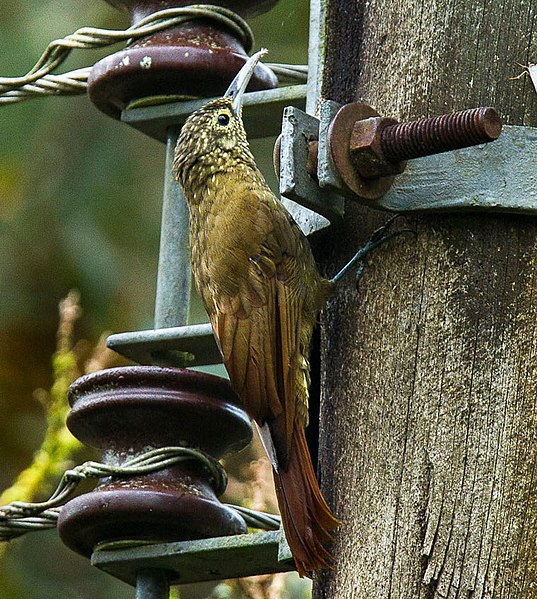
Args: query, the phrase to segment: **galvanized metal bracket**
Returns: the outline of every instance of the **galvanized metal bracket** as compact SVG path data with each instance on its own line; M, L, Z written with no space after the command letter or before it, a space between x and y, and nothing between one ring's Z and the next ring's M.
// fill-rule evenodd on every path
M305 107L306 98L306 85L291 86L262 91L246 93L244 97L243 108L243 118L249 138L254 139L276 136L280 133L281 114L285 106ZM124 110L121 116L123 122L160 141L166 142L168 129L172 127L177 129L182 126L190 114L213 98L200 99L133 108Z
M110 335L107 339L106 343L109 348L142 365L150 365L190 367L218 364L222 363L222 357L215 340L211 323L201 324L122 333Z
M537 128L522 126L504 126L500 137L494 142L410 161L405 172L398 176L392 189L375 203L377 208L398 212L435 211L490 211L531 214L537 215Z
M138 546L124 549L124 544L103 545L92 554L92 565L134 586L138 571L164 570L169 573L171 584L180 584L216 580L291 571L295 569L294 562L287 545L280 542L280 531L272 531L198 540Z
M284 108L282 123L280 158L280 185L279 190L281 195L321 215L332 223L343 216L344 199L330 190L321 189L319 184L307 171L306 166L308 159L310 144L319 140L319 120L297 108L292 106Z
M317 177L320 188L330 190L337 193L343 188L343 183L331 163L328 141L328 130L331 123L342 104L336 102L331 100L324 100L320 102L319 119L318 156L317 163Z
M419 211L499 211L537 214L537 128L504 125L500 138L494 142L420 158L410 161L405 172L397 176L393 185L387 193L374 200L353 196L353 200L373 208L403 213ZM327 193L339 192L348 196L333 165L328 146L328 128L340 105L331 101L321 101L319 120L295 108L286 111L288 125L282 128L282 144L280 190L282 194L299 203L311 207L321 206L325 215L344 216L341 195L336 203L327 202ZM307 171L307 154L304 149L304 139L317 139L318 143L316 181ZM318 138L312 137L318 130ZM327 215L327 203L331 211Z

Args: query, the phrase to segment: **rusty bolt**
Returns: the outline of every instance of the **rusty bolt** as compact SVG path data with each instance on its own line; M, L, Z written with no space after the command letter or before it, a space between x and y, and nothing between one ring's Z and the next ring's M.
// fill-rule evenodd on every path
M489 107L482 107L405 123L398 123L393 119L374 117L358 121L354 125L350 141L350 149L353 161L361 176L368 178L397 174L405 170L403 161L489 142L497 139L501 131L501 121L496 111Z
M450 114L416 120L416 121L398 124L383 129L381 133L381 147L388 161L406 160L494 141L500 134L502 125L500 118L495 109L488 107L479 107Z
M381 117L369 106L357 102L341 107L329 127L329 147L333 165L347 191L364 199L375 199L387 192L395 175L402 172L406 165L406 160L485 143L497 139L501 131L501 121L494 108L484 107L399 124L395 119Z

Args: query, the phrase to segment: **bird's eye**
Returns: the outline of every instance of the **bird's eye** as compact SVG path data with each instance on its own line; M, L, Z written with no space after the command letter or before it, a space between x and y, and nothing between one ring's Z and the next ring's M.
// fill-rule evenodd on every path
M218 115L218 121L219 125L224 126L228 125L230 120L229 115L225 113L222 113Z

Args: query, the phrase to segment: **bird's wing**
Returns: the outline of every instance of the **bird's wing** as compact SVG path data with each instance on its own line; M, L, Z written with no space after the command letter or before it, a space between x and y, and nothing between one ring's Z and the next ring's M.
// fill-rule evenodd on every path
M261 202L257 199L251 226L255 227L256 246L251 246L242 261L244 268L233 274L233 285L221 279L220 290L213 296L215 309L210 316L232 384L251 416L260 424L269 423L279 460L284 466L290 451L292 431L298 402L297 385L301 372L299 368L302 312L304 299L303 284L297 270L297 258L304 253L304 240L287 213L280 207ZM307 391L302 400L307 403ZM238 251L245 251L242 243Z

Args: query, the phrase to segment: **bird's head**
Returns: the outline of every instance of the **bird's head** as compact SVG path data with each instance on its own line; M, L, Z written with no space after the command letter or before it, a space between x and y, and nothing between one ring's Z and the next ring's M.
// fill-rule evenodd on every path
M267 52L264 48L248 59L230 85L224 96L209 102L190 115L183 126L177 142L174 161L174 168L176 176L185 189L188 185L188 178L202 174L208 176L225 169L240 161L254 161L249 148L242 119L242 104L245 91L257 64Z

